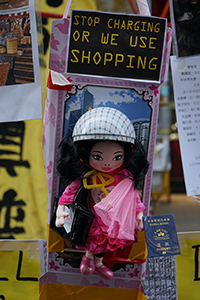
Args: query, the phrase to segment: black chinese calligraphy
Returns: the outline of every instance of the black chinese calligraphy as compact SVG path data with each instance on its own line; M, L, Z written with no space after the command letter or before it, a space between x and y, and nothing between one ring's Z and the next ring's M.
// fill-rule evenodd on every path
M41 42L40 42L38 47L39 49L39 53L40 67L44 68L44 70L47 66L44 56L47 54L47 51L49 47L50 41L50 34L46 28L45 27L47 24L48 26L48 18L42 18L42 27L41 29L38 25L37 31L43 36ZM39 20L38 19L37 24L40 24Z
M171 256L148 258L146 266L146 272L144 284L144 295L150 300L160 299L175 300L177 299L176 266L176 256Z
M36 277L22 277L21 275L23 260L23 251L19 251L18 265L17 268L16 276L16 280L21 281L38 281L38 278ZM4 277L0 277L0 281L8 281L9 279L10 278ZM1 298L5 296L0 295L0 300ZM2 298L3 299L5 298Z
M199 266L200 265L199 262L199 253L200 245L195 245L191 247L195 249L194 258L194 264L195 268L194 275L194 281L200 281Z
M38 278L34 277L22 277L21 274L22 265L23 257L23 251L19 251L19 257L17 270L16 279L19 281L38 281Z
M25 123L23 122L14 122L10 123L0 123L0 167L1 167L5 168L10 176L17 176L17 174L14 168L16 166L30 168L30 164L27 160L23 161L22 157L23 149L23 145L25 129Z
M16 274L15 279L16 277L16 281L25 281L25 282L29 281L34 282L38 282L38 278L36 277L22 276L21 274L25 275L25 271L23 269L23 251L19 251L18 261L17 263ZM10 280L9 278L5 277L0 277L0 282L4 281L7 282ZM7 299L8 298L4 295L0 294L0 299L5 300L3 299ZM15 268L14 265L13 267Z
M60 6L63 2L63 0L46 0L47 4L52 7L56 7Z
M23 222L25 215L25 213L23 207L27 204L22 200L14 200L17 195L17 193L12 189L9 190L5 192L2 200L0 200L0 218L1 222L0 233L0 239L14 239L14 234L24 233L25 231L24 227L20 226L17 226L21 222ZM17 223L15 224L17 225L12 227L11 222Z

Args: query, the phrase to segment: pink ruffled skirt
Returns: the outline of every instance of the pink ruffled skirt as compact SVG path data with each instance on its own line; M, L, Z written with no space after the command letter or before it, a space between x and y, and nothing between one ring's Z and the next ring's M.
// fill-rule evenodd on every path
M137 226L136 215L136 197L138 197L138 194L136 190L134 190L133 182L129 179L124 179L110 192L108 196L98 203L94 205L92 211L94 210L95 216L91 227L89 233L87 241L84 247L76 247L79 249L83 249L89 251L94 254L110 251L114 251L125 246L130 245L135 241L136 237L136 230Z

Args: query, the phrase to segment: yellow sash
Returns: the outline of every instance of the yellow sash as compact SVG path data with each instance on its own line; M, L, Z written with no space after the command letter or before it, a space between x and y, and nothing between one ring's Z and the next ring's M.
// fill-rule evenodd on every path
M113 183L115 179L110 175L106 173L99 172L93 169L94 170L92 170L88 172L84 175L83 184L84 188L87 189L99 188L103 191L106 196L109 194L105 187ZM93 175L92 178L93 181L92 184L88 184L87 181L87 177L91 175ZM98 177L101 183L99 184L97 184L97 179ZM103 179L105 178L109 180L107 180Z

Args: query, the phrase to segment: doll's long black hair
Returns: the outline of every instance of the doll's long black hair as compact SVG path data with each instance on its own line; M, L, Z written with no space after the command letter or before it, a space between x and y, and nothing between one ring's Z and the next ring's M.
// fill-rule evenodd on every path
M83 177L85 173L92 169L89 166L89 159L91 148L98 142L102 142L106 140L85 140L81 141L73 142L70 136L66 135L62 140L59 145L59 157L56 164L56 172L61 178L70 182ZM141 182L148 170L149 164L146 158L145 150L142 144L136 139L134 144L123 142L115 141L124 147L125 160L123 165L132 173L135 189L138 185Z

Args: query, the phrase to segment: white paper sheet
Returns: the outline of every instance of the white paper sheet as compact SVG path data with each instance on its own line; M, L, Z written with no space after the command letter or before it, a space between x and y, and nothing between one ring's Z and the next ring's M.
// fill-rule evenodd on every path
M185 181L187 196L200 195L200 56L194 56L177 59L172 55L171 60L173 83L174 95L178 128L180 147Z
M15 57L14 71L15 83L10 85L0 86L0 122L6 122L23 120L38 119L42 118L41 99L41 83L40 78L39 57L38 53L37 30L35 12L34 0L26 0L23 7L21 2L15 3L15 8L8 6L8 8L4 7L0 12L0 21L7 21L11 23L11 33L18 37L17 53L23 53L20 60L20 54ZM24 14L30 21L30 36L26 36L24 31L21 25Z

